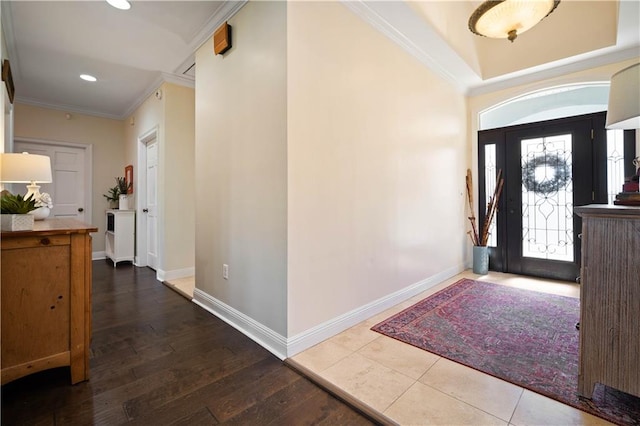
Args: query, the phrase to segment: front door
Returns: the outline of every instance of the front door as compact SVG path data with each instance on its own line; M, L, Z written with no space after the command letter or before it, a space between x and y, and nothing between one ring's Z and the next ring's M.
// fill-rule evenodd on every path
M505 189L507 221L509 272L528 275L568 280L574 280L579 276L580 264L580 241L578 235L581 230L581 219L573 213L573 207L592 203L593 191L591 120L581 120L561 123L549 124L506 132L506 170Z
M593 203L611 203L622 189L624 177L635 173L631 162L636 153L634 131L604 130L606 113L602 112L580 116L481 131L478 133L479 195L478 199L480 224L484 219L484 210L496 184L495 177L499 168L503 170L505 180L496 220L490 230L490 270L573 281L579 276L581 249L580 241L581 219L573 213L573 207Z

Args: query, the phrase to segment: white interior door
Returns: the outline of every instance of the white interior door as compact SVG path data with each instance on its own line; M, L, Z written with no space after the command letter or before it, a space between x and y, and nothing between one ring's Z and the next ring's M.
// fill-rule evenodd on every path
M156 137L146 143L146 206L144 210L147 216L146 221L147 265L156 270L158 262L158 245L157 230L158 226L157 209L157 188L158 166L158 147Z
M15 141L14 151L49 156L51 160L53 183L40 183L40 192L45 192L51 195L53 202L53 206L50 217L70 217L84 222L86 218L91 218L87 214L87 202L88 196L86 186L86 153L84 148L43 143ZM14 191L21 193L26 192L26 188L22 191L14 186Z

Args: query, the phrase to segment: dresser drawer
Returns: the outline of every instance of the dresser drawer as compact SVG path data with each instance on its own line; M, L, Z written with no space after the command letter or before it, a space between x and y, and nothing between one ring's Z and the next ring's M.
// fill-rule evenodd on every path
M18 238L3 238L1 243L2 247L2 250L13 249L29 248L53 246L57 246L70 245L70 235L51 235L49 236L34 236Z

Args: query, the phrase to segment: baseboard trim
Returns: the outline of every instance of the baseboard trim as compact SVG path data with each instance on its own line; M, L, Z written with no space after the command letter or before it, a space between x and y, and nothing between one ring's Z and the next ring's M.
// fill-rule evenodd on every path
M195 267L191 267L187 268L180 269L167 271L160 269L156 269L156 274L157 280L162 281L168 281L188 277L195 275Z
M287 345L286 338L278 333L258 322L252 318L239 311L201 290L197 288L194 291L193 302L200 306L247 336L268 350L281 360L285 359L287 355Z
M102 260L106 259L106 252L104 251L99 251L95 252L96 251L92 252L92 260Z
M459 264L391 294L370 303L298 334L287 339L287 356L291 357L377 314L406 300L456 275L465 270L464 264Z
M322 377L316 373L300 364L294 360L289 358L284 361L287 366L307 378L326 391L353 408L360 413L376 424L385 425L399 425L388 417L372 408L366 404Z
M241 312L215 298L202 290L195 288L192 301L238 330L268 350L282 360L293 356L323 341L328 339L353 326L430 288L460 273L466 269L464 264L459 264L384 297L311 328L290 338L286 338Z

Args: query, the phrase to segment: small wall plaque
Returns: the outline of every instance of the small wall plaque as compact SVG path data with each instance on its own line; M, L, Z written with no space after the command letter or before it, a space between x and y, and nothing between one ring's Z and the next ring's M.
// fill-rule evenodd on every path
M217 56L217 54L223 54L232 47L231 40L231 26L225 21L214 33L213 39L214 47L214 52Z

